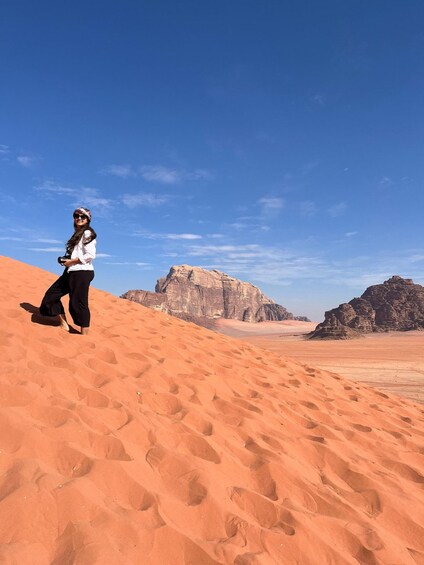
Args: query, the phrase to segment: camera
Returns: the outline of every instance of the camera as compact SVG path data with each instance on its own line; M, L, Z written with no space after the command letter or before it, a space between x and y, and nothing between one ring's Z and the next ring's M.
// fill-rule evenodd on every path
M59 256L57 259L58 263L63 266L64 262L70 259L71 257L71 255L66 255L64 256Z

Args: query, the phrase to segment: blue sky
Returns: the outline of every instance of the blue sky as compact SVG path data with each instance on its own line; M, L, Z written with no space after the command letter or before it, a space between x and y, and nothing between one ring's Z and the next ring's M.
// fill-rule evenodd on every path
M95 286L116 294L135 288L151 289L173 264L189 264L219 269L254 284L296 314L321 321L326 310L363 293L366 287L398 274L424 284L423 193L424 105L424 5L422 0L322 0L146 1L34 2L16 0L3 3L0 24L0 253L60 273L56 260L72 230L72 210L77 204L91 207L98 240Z

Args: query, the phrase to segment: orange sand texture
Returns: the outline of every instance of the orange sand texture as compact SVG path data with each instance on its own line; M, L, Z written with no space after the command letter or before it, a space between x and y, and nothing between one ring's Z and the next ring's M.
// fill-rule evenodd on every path
M0 312L0 564L60 565L127 564L210 565L214 564L265 565L424 564L424 407L345 379L335 374L292 361L273 353L184 322L92 288L91 293L93 325L88 337L67 333L38 316L36 307L55 275L10 259L0 258L1 307Z

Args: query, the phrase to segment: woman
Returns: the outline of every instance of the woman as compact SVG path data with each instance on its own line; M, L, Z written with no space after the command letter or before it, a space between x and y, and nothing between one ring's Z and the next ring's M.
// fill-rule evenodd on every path
M90 312L88 304L88 298L89 286L94 277L94 271L92 262L96 255L96 232L90 227L91 213L89 209L81 207L75 210L73 214L74 224L74 232L68 241L66 247L66 258L60 262L66 268L60 278L47 290L40 307L40 314L57 318L62 328L67 331L70 329L66 319L61 299L64 295L69 294L69 311L75 324L80 327L81 335L87 335L90 324Z

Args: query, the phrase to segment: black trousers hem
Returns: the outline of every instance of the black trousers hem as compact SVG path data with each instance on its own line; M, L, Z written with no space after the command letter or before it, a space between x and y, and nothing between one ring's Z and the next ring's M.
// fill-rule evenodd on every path
M94 271L89 271L83 270L70 272L66 269L59 279L56 280L46 292L40 306L40 314L53 317L64 313L64 309L61 300L62 297L69 294L69 311L75 324L81 327L90 327L91 314L88 304L88 296L90 283L94 278Z

